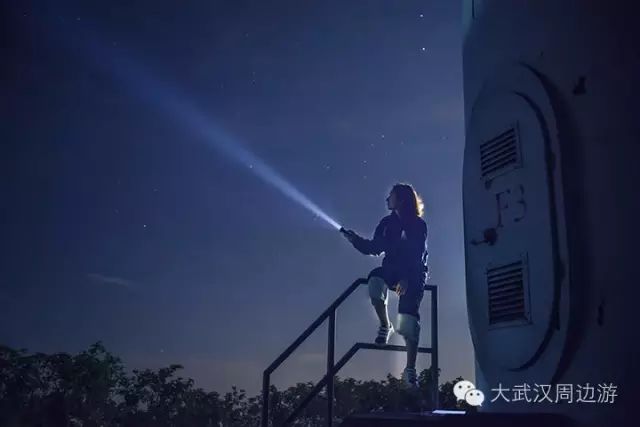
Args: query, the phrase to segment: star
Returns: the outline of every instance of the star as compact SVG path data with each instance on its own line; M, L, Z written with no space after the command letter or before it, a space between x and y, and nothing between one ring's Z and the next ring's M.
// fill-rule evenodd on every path
M145 224L143 224L143 228L147 228L147 225Z
M425 16L423 14L419 14L419 17L422 18Z
M421 49L422 51L426 51L426 47L422 47Z

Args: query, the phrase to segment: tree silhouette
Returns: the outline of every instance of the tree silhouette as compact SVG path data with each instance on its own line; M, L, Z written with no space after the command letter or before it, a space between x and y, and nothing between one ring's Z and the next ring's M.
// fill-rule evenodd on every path
M49 355L41 353L30 354L24 349L16 350L0 345L0 426L143 426L178 426L253 427L260 424L262 396L247 397L245 390L233 386L231 391L223 395L194 387L194 380L178 376L182 366L175 364L155 370L134 370L128 375L120 359L107 351L100 341L76 355L58 353ZM411 391L404 386L402 381L389 373L383 381L346 379L336 376L334 383L334 415L336 423L353 413L415 411L428 410L431 406L431 386L434 376L429 368L419 374L419 391ZM270 388L270 425L280 425L315 385L311 382L295 384L280 392L273 384ZM312 399L293 425L316 426L325 425L327 403L325 394L321 393ZM440 408L475 410L463 401L457 402L452 387L461 377L441 385L439 390Z

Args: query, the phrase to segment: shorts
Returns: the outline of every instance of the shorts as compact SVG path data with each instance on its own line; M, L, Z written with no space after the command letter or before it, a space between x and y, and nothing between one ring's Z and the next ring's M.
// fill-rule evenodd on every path
M419 309L424 293L423 283L418 280L409 280L408 287L404 294L399 297L398 313L403 313L415 316L420 319ZM389 268L379 267L371 271L368 278L375 277L381 278L384 282L384 286L375 286L369 285L369 294L372 299L381 299L387 302L387 290L390 289L394 292L400 279L398 274Z

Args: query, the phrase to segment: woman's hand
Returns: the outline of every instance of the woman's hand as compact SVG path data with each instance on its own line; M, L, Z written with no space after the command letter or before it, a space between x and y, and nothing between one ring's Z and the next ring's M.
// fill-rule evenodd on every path
M408 283L406 279L405 281L404 279L400 281L399 281L395 289L396 292L398 296L399 296L403 295L406 291L408 287Z
M352 243L355 239L357 235L353 230L344 230L342 233L345 238L350 242Z

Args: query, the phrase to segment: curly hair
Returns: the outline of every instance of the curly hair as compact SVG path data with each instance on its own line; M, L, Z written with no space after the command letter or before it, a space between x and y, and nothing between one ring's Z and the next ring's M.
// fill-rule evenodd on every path
M391 191L395 194L400 204L403 215L405 213L413 212L417 217L422 217L424 210L424 204L422 199L411 185L406 183L398 183L393 186Z

